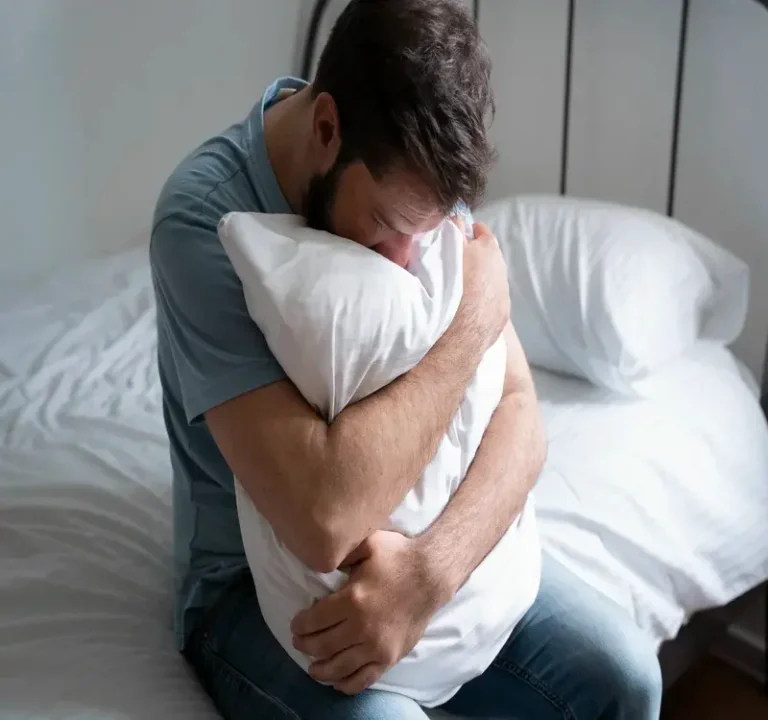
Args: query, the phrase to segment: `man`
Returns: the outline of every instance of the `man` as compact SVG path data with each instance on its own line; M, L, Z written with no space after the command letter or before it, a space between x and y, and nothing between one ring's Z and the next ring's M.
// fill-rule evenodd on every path
M503 260L494 237L480 224L465 251L465 296L452 326L419 365L380 392L344 410L330 425L324 424L287 379L246 310L242 288L215 234L219 219L230 210L304 214L310 226L329 229L406 266L413 236L435 227L459 201L475 206L482 196L493 155L486 136L486 121L492 107L489 60L476 28L461 5L453 0L353 0L335 26L312 86L288 78L274 83L246 119L198 148L171 175L157 204L150 254L158 309L158 355L174 478L178 643L223 715L232 719L424 720L424 711L408 698L366 689L414 646L432 616L453 595L516 518L542 466L545 443L530 373L511 325ZM545 557L539 596L489 670L462 688L444 708L448 711L481 718L556 718L649 720L658 716L661 690L656 654L628 617L561 567ZM484 352L504 328L509 352L505 393L464 482L440 518L421 537L411 539L379 530L428 464ZM293 624L296 646L315 659L310 677L291 661L263 623L245 560L234 500L233 472L286 546L308 566L321 572L352 565L349 585L298 615Z

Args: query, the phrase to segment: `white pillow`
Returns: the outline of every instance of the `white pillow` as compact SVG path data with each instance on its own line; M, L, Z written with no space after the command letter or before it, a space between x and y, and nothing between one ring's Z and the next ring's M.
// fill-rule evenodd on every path
M310 229L296 216L231 212L220 221L219 237L241 282L249 313L263 332L273 354L306 399L330 421L345 407L373 393L416 365L449 326L459 305L463 290L464 237L450 220L416 239L408 271L354 242ZM532 502L527 504L516 522L472 574L458 593L436 614L413 650L379 679L374 688L404 694L427 706L441 705L466 682L486 670L517 623L534 601L539 584L540 555ZM421 534L438 518L466 475L503 391L506 368L506 344L502 335L486 352L445 435L421 477L390 516L388 527L410 536ZM310 659L293 647L290 625L294 615L347 580L344 572L315 573L301 563L275 535L239 482L235 482L238 517L245 550L265 622L291 658L306 670Z
M264 334L271 351L305 398L330 422L345 406L372 394L415 366L450 325L462 297L463 244L458 230L446 224L446 231L420 236L412 273L358 243L308 228L301 217L291 215L248 213L229 213L219 223L219 237L241 281L249 313Z
M699 338L729 344L743 329L748 303L749 270L745 263L679 222L649 211L602 202L552 196L518 196L491 204L476 214L496 233L508 264L514 323L530 363L546 369L583 378L624 394L635 395L634 384L670 361L681 357Z

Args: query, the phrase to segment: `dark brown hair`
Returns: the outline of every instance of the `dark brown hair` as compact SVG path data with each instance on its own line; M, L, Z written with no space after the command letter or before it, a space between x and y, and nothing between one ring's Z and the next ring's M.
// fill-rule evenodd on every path
M361 160L377 178L398 163L419 174L433 191L442 209L447 211L461 201L473 208L482 200L495 154L486 133L494 108L490 79L491 64L486 47L466 7L457 0L352 0L337 20L320 60L313 86L314 95L327 91L335 100L340 118L342 146L339 162L344 163Z

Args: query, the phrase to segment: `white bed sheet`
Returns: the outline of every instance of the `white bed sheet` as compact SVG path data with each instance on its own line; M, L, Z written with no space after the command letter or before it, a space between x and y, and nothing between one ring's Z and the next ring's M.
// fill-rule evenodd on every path
M0 714L4 718L212 718L217 716L173 646L172 628L170 470L161 416L160 390L154 362L154 315L145 249L138 249L110 259L95 261L0 310ZM541 531L548 550L627 609L658 642L673 635L693 610L732 599L768 576L768 536L760 527L768 513L768 438L754 394L728 352L705 346L648 384L642 401L619 401L585 383L537 371L536 378L550 437L549 458L536 492Z
M170 468L161 416L159 381L154 366L154 316L145 252L136 251L108 261L93 263L76 274L43 287L36 300L0 311L0 673L0 715L6 720L167 718L210 719L218 717L176 651L172 631Z
M539 523L544 547L583 578L625 607L658 644L675 637L683 624L698 610L726 604L768 577L768 431L758 403L754 381L730 353L717 345L701 343L685 358L643 382L642 400L623 400L588 383L535 370L535 376L550 442L548 459L536 490Z

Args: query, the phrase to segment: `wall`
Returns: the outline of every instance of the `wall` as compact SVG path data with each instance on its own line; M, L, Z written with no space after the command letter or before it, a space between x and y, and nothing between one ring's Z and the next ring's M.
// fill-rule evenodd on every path
M743 258L752 267L751 308L746 329L734 349L756 373L762 366L768 332L768 185L766 178L768 160L768 12L749 0L695 0L692 5L683 112L683 131L681 135L677 214L681 219L716 238Z
M0 246L0 283L48 270L86 254L105 252L146 236L155 199L162 183L178 161L201 140L244 116L272 78L293 71L300 0L130 0L0 0L0 217L4 218Z

